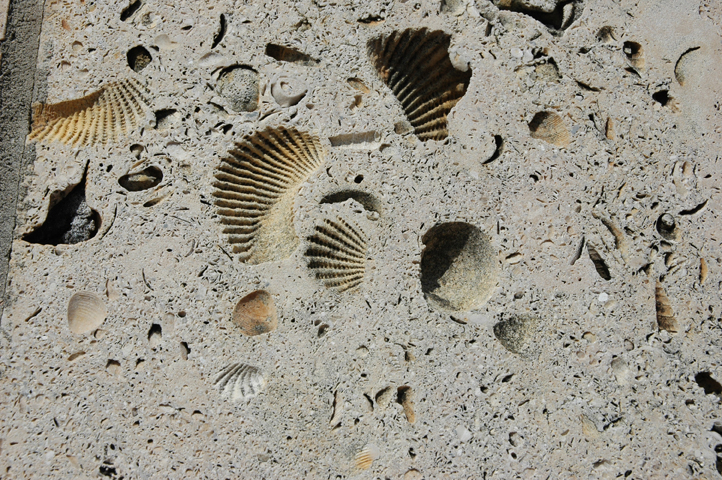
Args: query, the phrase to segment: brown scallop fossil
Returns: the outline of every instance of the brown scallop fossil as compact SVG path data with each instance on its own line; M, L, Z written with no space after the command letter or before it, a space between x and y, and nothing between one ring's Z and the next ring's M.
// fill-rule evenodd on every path
M278 321L277 312L272 296L266 290L257 290L243 297L237 304L233 312L233 322L238 326L245 335L252 336L271 332L277 328Z
M679 329L678 324L668 297L661 283L657 281L655 289L655 294L656 316L658 324L660 330L665 330L671 333L678 333Z
M357 287L363 282L365 271L367 244L366 236L359 228L339 218L335 221L325 219L323 224L315 227L315 233L307 239L311 245L304 254L309 260L308 267L315 272L316 277L321 280L327 287L336 289L342 292Z
M381 79L389 86L400 103L417 136L423 141L431 139L442 140L448 136L447 123L448 114L466 92L469 85L472 73L470 69L464 72L456 69L451 63L448 52L451 36L443 31L431 31L425 29L409 29L373 39L368 43L368 54Z
M69 329L76 334L84 334L99 328L107 316L107 309L102 299L96 294L89 292L78 292L72 296L68 304L67 317Z
M256 367L250 365L239 363L234 363L224 368L219 374L214 381L214 385L218 388L224 398L229 398L234 402L238 402L255 397L261 392L265 385L265 379L261 371Z
M568 146L571 140L570 134L561 117L556 113L548 111L545 111L536 113L529 124L530 136L533 138L543 140L551 144L563 147Z
M218 215L233 252L239 254L241 261L254 264L288 258L297 246L298 242L293 223L293 207L295 196L302 184L323 163L326 153L318 138L291 128L280 127L266 129L244 138L217 167L214 195Z
M115 142L137 128L144 116L144 109L149 102L147 88L132 77L115 82L108 83L95 92L81 98L53 104L37 104L33 106L33 124L28 139L42 141L56 141L76 147L81 146L91 146L99 143L105 145L111 142Z

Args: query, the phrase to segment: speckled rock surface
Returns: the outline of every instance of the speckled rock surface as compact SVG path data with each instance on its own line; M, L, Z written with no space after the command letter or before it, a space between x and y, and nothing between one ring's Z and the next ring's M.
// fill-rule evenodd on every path
M35 142L36 159L22 182L0 340L0 475L4 478L575 478L720 478L722 365L721 133L722 12L715 1L546 1L252 2L137 2L46 3L40 43L38 81L47 82L45 104L75 101L36 112L53 112L57 140ZM238 300L259 289L271 294L278 325L248 337L232 319ZM64 197L83 190L83 216L63 223L48 214ZM69 325L68 301L79 292L93 300L81 327ZM111 95L93 92L129 77L144 86ZM143 106L144 118L135 118L130 103ZM48 224L61 233L37 235Z

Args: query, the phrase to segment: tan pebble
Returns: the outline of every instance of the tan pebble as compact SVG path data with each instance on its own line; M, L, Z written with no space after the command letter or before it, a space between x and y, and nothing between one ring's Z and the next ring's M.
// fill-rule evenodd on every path
M241 328L242 333L249 336L253 336L270 332L276 329L278 324L277 311L271 295L264 290L257 290L240 299L233 312L233 322Z

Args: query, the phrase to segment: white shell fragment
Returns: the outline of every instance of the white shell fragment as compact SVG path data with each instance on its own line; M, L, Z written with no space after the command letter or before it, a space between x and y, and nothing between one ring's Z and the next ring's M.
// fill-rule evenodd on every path
M96 294L89 292L78 292L72 296L68 304L68 310L67 315L68 325L71 331L76 334L83 334L88 333L98 328L103 322L107 316L107 309L102 299Z
M235 363L225 367L216 378L214 383L217 387L224 398L229 398L234 402L238 402L252 398L259 394L265 386L265 380L261 371L256 367L240 363Z
M296 105L306 94L308 90L307 86L301 81L297 79L288 77L281 77L274 82L271 86L271 94L277 103L284 108Z

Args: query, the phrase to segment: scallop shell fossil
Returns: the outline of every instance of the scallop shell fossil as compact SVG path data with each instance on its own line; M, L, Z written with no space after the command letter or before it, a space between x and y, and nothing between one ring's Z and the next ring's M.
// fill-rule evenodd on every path
M471 69L464 72L456 69L451 63L448 52L451 36L442 31L429 31L425 29L409 29L371 40L368 44L368 54L381 79L389 86L400 103L417 136L422 140L442 140L448 136L447 123L448 114L466 92L472 75Z
M379 457L380 453L379 448L372 444L368 444L361 450L355 455L355 465L357 469L362 470L366 470L370 468L374 460Z
M74 146L90 146L100 143L104 145L118 140L136 128L144 117L144 109L149 102L147 88L134 78L129 78L107 84L95 92L84 97L53 104L38 104L33 106L33 125L28 140L55 141Z
M247 137L217 166L214 196L218 214L234 253L239 254L241 261L254 264L287 258L296 249L298 242L293 223L293 207L295 196L301 185L323 163L326 153L318 138L291 128L278 127L266 129Z
M278 324L277 311L272 296L264 290L257 290L243 297L237 304L233 312L233 322L240 327L242 332L246 335L253 336L270 332L276 329Z
M76 334L84 334L99 328L107 316L107 309L105 304L99 296L90 292L78 292L72 296L68 304L67 316L69 329Z
M232 401L237 402L252 398L259 394L265 386L265 380L261 371L256 367L240 363L235 363L224 368L216 378L213 384L217 387L224 398L230 398Z
M315 227L315 233L307 239L311 245L304 254L309 260L308 267L315 272L316 277L322 280L327 287L337 289L342 292L356 287L362 283L364 278L367 247L367 239L362 230L339 218L335 221L325 219L323 224Z

